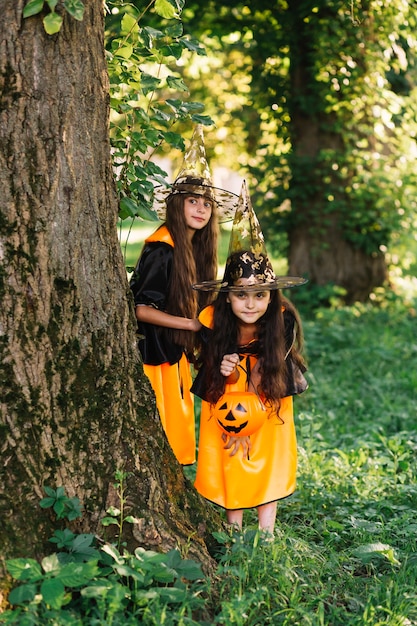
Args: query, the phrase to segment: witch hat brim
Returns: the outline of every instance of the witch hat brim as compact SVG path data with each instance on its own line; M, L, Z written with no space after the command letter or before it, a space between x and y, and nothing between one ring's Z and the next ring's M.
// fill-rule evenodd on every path
M275 279L269 282L254 282L253 284L239 285L231 285L221 280L215 281L206 281L194 284L192 289L205 292L222 292L263 291L298 287L308 282L308 279L302 277L282 276L277 276Z

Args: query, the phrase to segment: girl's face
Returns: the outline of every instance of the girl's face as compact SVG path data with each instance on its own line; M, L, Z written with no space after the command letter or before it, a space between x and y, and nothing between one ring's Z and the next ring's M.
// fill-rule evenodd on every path
M184 196L184 214L187 226L192 231L200 230L208 224L213 210L213 202L209 199L203 196L195 195Z
M253 284L250 278L241 278L235 285L242 286L242 291L231 291L228 295L228 301L235 316L244 324L255 324L266 312L270 301L271 295L269 290L261 291L249 290L245 292L245 285Z

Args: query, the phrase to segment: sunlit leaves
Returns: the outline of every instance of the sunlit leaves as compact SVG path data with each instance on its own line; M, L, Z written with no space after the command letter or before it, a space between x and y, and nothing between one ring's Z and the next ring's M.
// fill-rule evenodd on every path
M156 13L162 17L167 19L171 19L179 16L178 12L172 4L167 0L156 0L154 6Z
M44 0L29 0L29 1L25 6L23 10L23 17L26 18L30 17L39 13L43 10Z
M85 6L81 0L64 0L64 6L68 13L75 19L79 21L83 20Z
M52 35L59 32L63 23L63 16L55 11L55 10L59 0L29 0L23 10L23 17L28 18L38 14L43 10L46 4L50 11L43 19L44 28L47 34ZM83 19L85 6L81 0L64 0L63 5L67 13L80 22Z
M43 20L44 28L47 34L51 35L59 32L63 22L63 17L55 12L50 12Z

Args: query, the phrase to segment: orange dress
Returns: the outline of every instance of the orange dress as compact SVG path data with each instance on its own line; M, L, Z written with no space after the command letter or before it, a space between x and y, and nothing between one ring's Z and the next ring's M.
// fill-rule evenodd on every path
M230 450L225 450L220 427L212 416L212 406L203 399L201 411L197 469L195 486L199 493L207 499L229 510L251 508L283 498L293 493L296 487L297 453L297 446L293 415L293 399L291 395L281 399L279 416L272 410L259 430L250 436L251 442L250 459L244 458L241 450L234 456L230 458ZM244 349L238 352L241 358L240 366L252 371L257 361L257 355L245 353ZM247 391L247 378L241 370L237 383L226 385L225 391ZM207 307L200 315L200 322L210 328L211 307Z
M196 448L194 406L194 398L190 390L192 383L190 365L182 347L173 343L164 328L153 325L138 322L139 341L138 342L144 364L144 371L150 381L156 397L157 407L166 436L176 457L181 464L185 465L194 463ZM145 245L130 283L136 305L152 306L160 310L165 310L166 300L171 272L174 243L167 227L163 226L145 240Z

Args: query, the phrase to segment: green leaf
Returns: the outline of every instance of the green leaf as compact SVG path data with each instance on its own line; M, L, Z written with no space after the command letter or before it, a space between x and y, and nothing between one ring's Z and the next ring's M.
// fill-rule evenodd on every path
M51 11L54 11L57 5L58 1L59 0L46 0L49 7Z
M90 561L86 563L69 563L63 566L57 577L62 583L62 584L68 587L79 587L88 583L96 576L98 575L99 571L96 561Z
M161 81L157 78L145 73L142 73L141 78L141 85L144 95L145 95L151 91L155 90L159 85Z
M202 115L195 114L191 116L192 121L196 122L195 123L204 125L209 126L213 124L213 121L211 117Z
M106 527L106 526L113 525L111 524L117 525L119 524L118 520L112 517L105 517L101 519L101 524ZM128 217L132 217L134 216L130 214L125 216L126 217L121 217L120 213L119 211L119 215L121 219L125 219Z
M172 76L167 76L167 82L168 86L174 89L176 89L180 91L188 91L188 87L187 86L181 78L179 78Z
M163 134L166 142L173 147L178 149L180 150L184 150L184 146L185 146L183 138L178 133L170 132L164 132Z
M118 508L113 506L110 506L106 511L106 513L112 516L120 516L121 512L122 511Z
M47 34L51 35L59 32L63 22L63 18L55 12L52 12L46 16L43 20L44 28Z
M82 21L84 13L85 8L83 2L80 0L64 0L64 5L68 13L74 18L79 21Z
M26 18L37 14L41 12L43 8L44 2L44 0L29 0L29 1L25 6L23 10L23 17Z
M16 588L11 591L8 597L8 601L13 605L19 605L28 602L32 601L36 594L37 590L37 586L33 584L25 584Z
M201 56L206 56L206 51L204 47L196 40L183 38L184 39L181 39L182 44L189 50L196 53Z
M40 589L44 602L52 608L55 609L60 609L64 603L65 599L65 588L61 580L57 579L47 579L42 582L41 589Z
M169 37L175 38L180 37L183 33L183 25L181 21L176 21L171 25L169 25L166 29L166 35Z
M176 10L168 0L156 0L154 7L156 13L162 17L168 19L172 19L179 16Z
M61 567L56 554L54 553L43 558L42 562L42 566L45 573L51 573L49 572L59 571L60 567Z
M116 55L116 56L121 57L125 59L129 59L132 56L133 52L133 45L129 44L126 44L121 48L117 50Z
M45 509L53 506L55 502L55 497L46 497L41 500L39 504L40 504L40 507Z
M6 566L8 571L13 578L17 580L25 580L34 581L38 580L42 577L42 573L41 568L39 564L36 560L28 558L18 558L14 559L6 560Z
M125 13L121 21L121 30L122 34L127 34L138 33L139 31L139 27L136 19L131 15L127 13Z
M363 563L367 563L371 561L374 557L381 557L385 558L392 564L399 565L400 563L397 559L395 555L395 551L390 545L379 542L374 542L376 543L364 544L353 550L353 554L359 558Z

